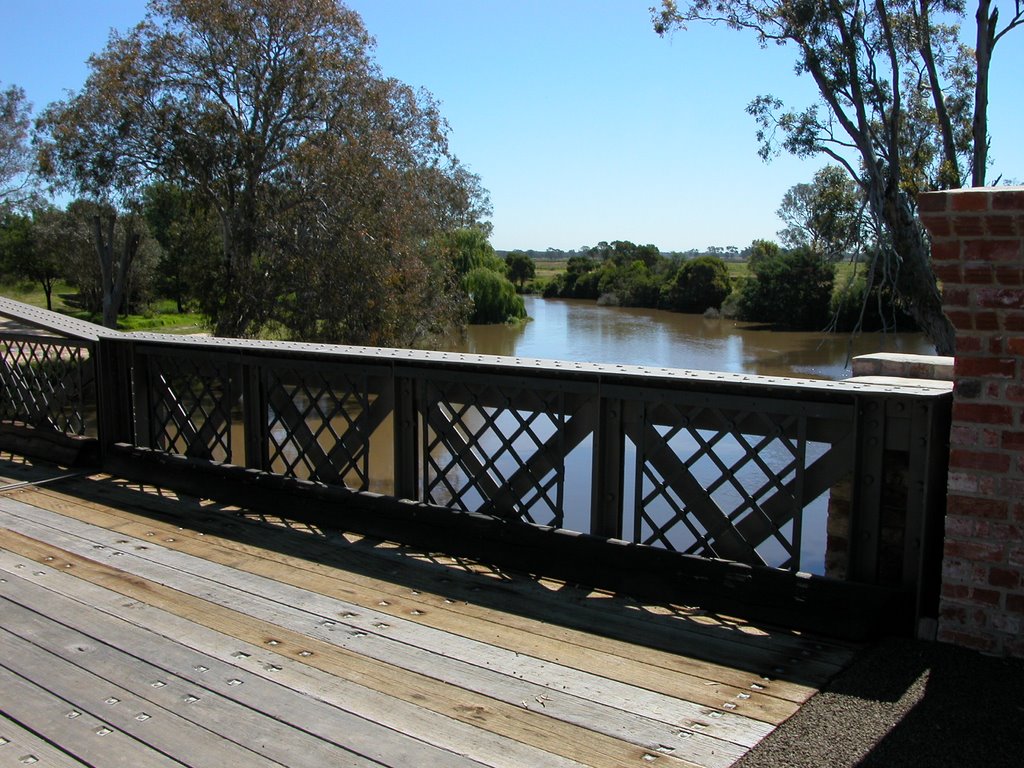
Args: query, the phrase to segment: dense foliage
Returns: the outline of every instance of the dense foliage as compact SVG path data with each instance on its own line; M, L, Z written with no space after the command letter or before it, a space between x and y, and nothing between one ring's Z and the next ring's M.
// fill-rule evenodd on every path
M679 312L700 313L710 308L719 309L732 290L731 282L727 267L722 260L707 256L702 257L682 263L675 276L668 284L666 303L668 308Z
M382 75L371 57L372 42L358 15L332 0L151 0L146 20L125 34L113 33L105 50L90 59L90 74L81 92L46 108L39 121L41 170L53 183L107 207L97 209L93 226L107 290L122 291L135 252L117 249L114 220L126 218L125 230L136 234L142 227L133 220L145 190L158 181L178 187L183 201L162 206L200 212L217 223L212 230L201 220L198 232L175 232L168 221L159 222L159 237L179 260L182 243L197 236L217 249L200 285L178 287L191 293L219 334L246 336L269 330L307 339L372 343L409 343L459 319L460 296L446 266L432 263L424 247L436 233L481 223L490 208L478 181L447 150L447 127L432 97ZM104 295L105 308L116 311L120 297ZM174 284L177 265L161 274Z
M536 266L534 260L525 253L521 251L515 251L506 255L505 262L508 278L517 285L521 293L524 290L526 282L533 279L536 273Z
M797 73L809 77L817 88L818 101L802 109L789 107L772 95L758 96L747 108L757 122L762 157L768 159L781 150L803 157L825 156L843 168L859 189L875 232L873 257L878 273L889 277L892 288L942 355L954 353L954 329L945 316L930 263L928 238L916 215L917 192L985 184L989 142L987 123L989 73L996 44L1010 31L1024 24L1024 2L1006 3L1001 17L995 0L979 0L972 14L964 3L927 0L858 0L830 3L801 0L665 0L653 12L654 29L661 34L698 22L720 24L753 33L763 48L769 43L793 47ZM973 16L975 49L962 45L958 22Z
M745 282L741 290L738 303L739 315L741 319L766 323L794 330L822 330L829 326L836 265L806 247L789 250L780 250L763 256L751 267L753 277Z
M638 246L628 241L603 242L568 260L565 272L559 275L544 288L544 297L596 299L603 304L636 307L664 308L699 313L709 308L718 308L731 291L728 271L722 259L711 255L685 260L679 254L664 255L653 245Z
M433 263L451 266L453 276L467 301L466 314L469 322L479 324L501 323L520 320L526 317L525 304L506 275L507 263L499 258L488 240L485 232L479 228L465 228L440 234L433 239L430 247Z
M500 273L484 267L475 267L463 277L462 285L473 307L468 322L478 324L503 323L522 319L526 317L524 302L516 292L511 282Z

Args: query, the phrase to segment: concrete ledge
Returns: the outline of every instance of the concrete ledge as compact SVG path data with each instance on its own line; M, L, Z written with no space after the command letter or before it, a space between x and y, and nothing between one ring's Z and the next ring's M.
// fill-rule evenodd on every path
M852 363L853 377L892 377L908 379L925 379L953 382L953 357L933 355L919 355L896 353L876 353L854 357Z
M908 378L895 376L875 375L852 376L848 381L855 383L878 385L887 385L901 388L915 388L948 392L953 390L953 382L949 380L944 380L924 378Z

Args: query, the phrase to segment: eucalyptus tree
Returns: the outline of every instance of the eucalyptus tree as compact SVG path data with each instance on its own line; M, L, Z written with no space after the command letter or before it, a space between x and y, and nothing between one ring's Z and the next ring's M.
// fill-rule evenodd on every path
M7 207L17 206L25 202L30 197L32 177L31 173L32 165L29 143L31 121L30 116L31 106L27 101L23 89L13 85L0 92L0 205Z
M74 227L69 215L52 205L39 204L33 208L30 244L26 259L21 268L22 274L37 283L43 290L48 311L53 309L53 290L59 280L68 274L67 244Z
M145 20L127 33L112 35L105 50L90 59L90 76L80 94L49 108L40 124L47 136L43 153L54 176L87 185L95 194L132 193L155 181L171 182L204 201L218 220L221 253L200 300L218 334L246 336L274 324L288 333L332 340L385 342L407 339L432 323L423 317L443 304L443 286L430 291L433 273L421 250L436 229L459 226L489 211L478 182L447 149L447 127L431 97L383 76L371 57L373 42L356 13L331 0L151 0Z
M816 172L811 182L794 185L784 195L777 214L787 226L778 233L784 245L793 248L805 246L829 260L839 260L848 255L856 256L869 243L870 235L866 228L865 211L866 202L859 187L841 167L830 164Z
M662 34L694 22L720 23L755 34L761 46L791 44L797 49L797 72L812 78L819 92L819 102L803 109L787 108L774 96L759 96L747 108L758 122L762 156L767 159L782 149L802 157L823 155L844 168L863 190L874 223L879 255L904 304L941 354L953 353L954 331L944 313L930 264L928 238L916 216L916 192L958 186L969 176L982 184L987 163L987 77L995 44L1024 19L1021 0L1016 0L1002 26L992 0L978 0L978 50L972 51L959 44L957 22L966 12L961 0L691 0L684 3L665 0L654 14L655 30Z

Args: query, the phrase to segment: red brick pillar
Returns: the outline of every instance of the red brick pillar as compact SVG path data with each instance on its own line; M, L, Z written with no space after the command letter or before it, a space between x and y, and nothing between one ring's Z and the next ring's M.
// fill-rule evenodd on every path
M938 639L1000 655L1024 656L1024 382L1024 187L999 187L927 193L919 197L921 219L932 236L932 259L936 275L942 283L944 310L956 328L955 385L944 556Z

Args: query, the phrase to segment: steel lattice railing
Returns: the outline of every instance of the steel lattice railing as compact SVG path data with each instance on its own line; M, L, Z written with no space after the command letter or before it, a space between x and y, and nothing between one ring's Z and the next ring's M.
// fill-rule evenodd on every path
M941 459L950 404L949 392L937 388L814 381L393 350L102 332L87 340L80 324L57 336L4 333L1 381L5 394L1 417L73 434L88 432L93 412L102 444L121 442L193 459L242 466L265 473L404 498L511 521L564 528L705 557L791 570L821 569L829 495L844 486L854 508L844 537L849 549L847 576L869 580L877 578L885 466L895 457L908 468L907 508L900 529L908 574L926 517L937 514L937 457Z

